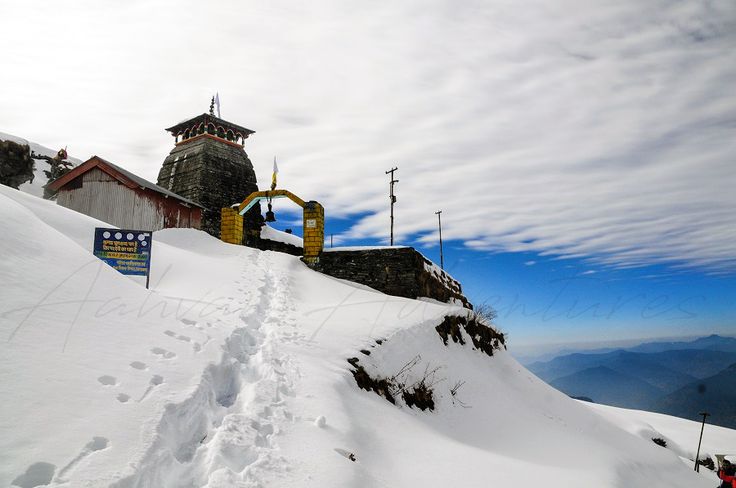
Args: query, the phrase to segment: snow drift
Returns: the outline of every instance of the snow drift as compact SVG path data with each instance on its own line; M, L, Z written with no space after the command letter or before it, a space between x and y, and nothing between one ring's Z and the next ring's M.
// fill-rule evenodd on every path
M458 307L388 296L313 272L295 257L225 244L195 230L168 229L154 234L151 290L111 269L91 256L93 229L106 224L21 192L0 186L0 276L3 286L0 317L3 350L0 357L0 486L111 487L265 487L506 486L713 487L713 474L696 474L682 458L692 457L700 426L694 422L584 404L569 398L541 382L501 349L490 356L474 348L472 340L444 342L435 328L446 316L466 313ZM347 359L355 357L374 375L391 376L403 372L404 381L413 382L431 373L435 409L423 411L358 388ZM735 431L709 429L704 440L705 452L721 452L736 445ZM653 433L668 437L676 449L664 449L651 442Z

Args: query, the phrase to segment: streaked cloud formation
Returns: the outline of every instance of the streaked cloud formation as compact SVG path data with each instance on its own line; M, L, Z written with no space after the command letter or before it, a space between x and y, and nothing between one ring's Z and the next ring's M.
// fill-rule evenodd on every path
M443 236L479 250L526 251L587 258L596 264L622 267L660 263L733 273L736 269L736 8L734 1L532 1L488 0L472 2L429 1L395 2L320 1L297 4L290 2L126 2L111 8L106 2L6 2L0 13L0 38L5 46L0 107L0 129L50 146L69 145L71 154L82 159L96 153L153 180L172 143L161 129L207 109L210 95L219 89L223 117L256 130L247 147L263 185L267 186L273 154L278 155L282 183L304 197L323 201L330 216L361 216L345 238L386 236L388 228L387 168L398 165L397 232L400 240L435 241L436 210L443 209Z

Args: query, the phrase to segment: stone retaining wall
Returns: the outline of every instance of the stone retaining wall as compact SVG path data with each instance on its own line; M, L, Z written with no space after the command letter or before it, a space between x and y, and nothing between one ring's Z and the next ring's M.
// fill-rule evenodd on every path
M260 238L252 242L253 243L249 246L262 250L276 251L297 256L303 256L303 248L283 242Z
M328 251L322 253L318 263L312 268L331 276L363 284L387 294L411 298L428 297L445 303L457 302L471 309L473 307L463 294L461 284L439 268L412 247L404 248L381 248L360 250Z

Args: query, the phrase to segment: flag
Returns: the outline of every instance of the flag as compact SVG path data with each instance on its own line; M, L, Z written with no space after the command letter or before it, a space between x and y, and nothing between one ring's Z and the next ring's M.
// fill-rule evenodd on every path
M217 114L218 118L221 118L220 111L220 105L219 92L217 92L215 98L215 103L217 110Z
M276 159L274 156L273 170L271 188L272 191L276 188L277 182L278 167L277 164Z

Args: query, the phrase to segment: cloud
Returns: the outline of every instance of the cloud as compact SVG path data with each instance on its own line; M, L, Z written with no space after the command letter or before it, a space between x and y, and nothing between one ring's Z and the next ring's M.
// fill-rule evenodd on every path
M437 240L435 210L443 209L443 239L461 241L472 250L536 252L545 255L586 258L602 266L639 266L656 263L736 272L736 171L733 166L736 153L736 3L622 0L618 2L537 1L528 6L505 0L490 2L427 1L382 3L322 1L296 6L289 2L126 2L113 7L97 2L17 2L6 5L0 24L0 42L15 47L4 54L3 92L14 94L0 99L0 130L53 147L68 145L73 157L98 154L153 180L172 143L162 128L206 110L212 93L220 91L223 117L257 131L246 144L263 186L267 186L273 154L279 155L280 183L303 197L322 201L329 216L361 216L344 238L388 237L388 178L383 171L397 165L396 231L399 242Z

